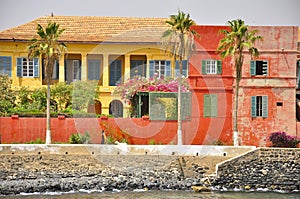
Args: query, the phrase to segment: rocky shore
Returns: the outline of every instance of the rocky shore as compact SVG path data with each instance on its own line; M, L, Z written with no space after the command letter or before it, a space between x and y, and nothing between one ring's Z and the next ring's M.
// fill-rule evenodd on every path
M201 186L206 183L203 179L205 173L211 173L211 168L205 167L204 159L200 157L193 157L137 155L132 156L128 155L124 156L120 155L111 156L98 155L100 156L74 155L1 155L2 160L0 164L0 195L8 195L24 193L45 192L62 192L77 191L81 189L109 191L118 190L133 190L137 189L154 190L164 190L168 189L175 190L191 190L191 186Z

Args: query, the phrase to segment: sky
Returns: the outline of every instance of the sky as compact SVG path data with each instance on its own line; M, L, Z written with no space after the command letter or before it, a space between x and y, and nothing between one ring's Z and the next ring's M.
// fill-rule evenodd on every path
M0 0L0 31L9 28L26 23L42 16L51 15L52 12L54 15L77 16L106 16L141 17L167 17L172 14L176 14L179 9L186 13L190 14L192 19L198 24L205 25L225 25L227 21L235 19L243 19L247 25L261 25L300 26L300 0L210 0L47 0Z

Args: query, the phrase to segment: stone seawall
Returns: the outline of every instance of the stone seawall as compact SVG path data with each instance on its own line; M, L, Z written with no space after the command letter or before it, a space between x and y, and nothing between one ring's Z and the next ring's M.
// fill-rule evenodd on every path
M270 190L268 191L279 190L288 192L295 191L300 191L300 149L282 148L259 148L240 156L228 160L217 165L217 178L212 185L221 190Z

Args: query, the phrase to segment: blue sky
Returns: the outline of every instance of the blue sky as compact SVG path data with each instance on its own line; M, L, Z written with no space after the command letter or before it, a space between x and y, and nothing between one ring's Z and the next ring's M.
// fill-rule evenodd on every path
M41 16L50 15L52 11L54 15L83 16L121 16L144 17L167 17L171 14L176 14L178 9L190 14L192 18L199 24L216 25L224 25L229 20L240 18L250 25L291 25L300 26L300 0L221 0L53 0L49 1L41 0L0 0L0 30L6 29L12 27L31 21Z

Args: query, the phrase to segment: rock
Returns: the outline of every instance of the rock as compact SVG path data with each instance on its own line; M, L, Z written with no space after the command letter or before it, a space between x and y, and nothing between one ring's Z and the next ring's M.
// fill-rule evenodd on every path
M252 188L248 185L247 185L243 188L246 190L250 190Z
M212 191L211 188L209 188L205 186L192 186L191 188L196 192L211 192Z

